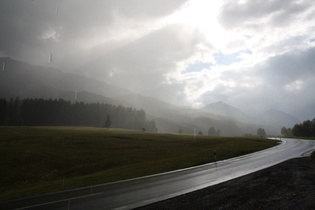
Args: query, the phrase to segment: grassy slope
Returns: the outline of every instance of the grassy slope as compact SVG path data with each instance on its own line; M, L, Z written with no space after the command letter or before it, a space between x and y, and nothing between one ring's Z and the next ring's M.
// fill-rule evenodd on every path
M158 134L126 130L80 127L0 127L0 168L0 200L31 195L108 182L163 172L202 164L214 161L213 151L216 150L217 160L230 158L274 146L277 142L265 139L236 137L217 137L197 136L195 140L192 135Z
M299 137L296 136L292 137L283 137L286 138L298 139L309 140L315 140L315 137Z

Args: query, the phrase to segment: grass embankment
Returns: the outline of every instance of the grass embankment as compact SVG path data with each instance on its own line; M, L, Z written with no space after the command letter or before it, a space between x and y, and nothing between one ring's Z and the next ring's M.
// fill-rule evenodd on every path
M213 151L216 150L217 160L225 159L257 151L276 145L276 141L257 138L233 137L219 137L197 136L194 141L193 135L160 134L126 130L80 127L0 127L0 178L0 200L5 200L20 197L103 183L115 181L189 167L215 161Z

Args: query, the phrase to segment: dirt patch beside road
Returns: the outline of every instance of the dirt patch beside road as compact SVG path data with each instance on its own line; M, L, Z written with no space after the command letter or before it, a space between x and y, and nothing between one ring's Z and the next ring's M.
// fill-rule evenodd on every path
M143 210L148 209L291 209L315 209L315 158L305 157L290 160L269 168L223 183L190 193L170 199L139 208Z

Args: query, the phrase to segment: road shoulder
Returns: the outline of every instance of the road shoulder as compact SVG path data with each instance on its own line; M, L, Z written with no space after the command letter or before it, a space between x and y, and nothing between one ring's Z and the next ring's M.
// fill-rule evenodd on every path
M258 209L315 209L315 159L308 157L290 159L282 163L242 177L238 178L213 186L170 199L139 208L143 210L148 209Z

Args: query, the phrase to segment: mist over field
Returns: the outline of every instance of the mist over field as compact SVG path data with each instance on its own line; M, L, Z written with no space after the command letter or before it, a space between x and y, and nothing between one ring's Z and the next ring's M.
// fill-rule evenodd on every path
M262 127L270 134L279 134L282 126L291 127L296 123L315 118L315 99L314 95L315 83L315 5L310 1L281 0L269 1L247 0L208 2L197 0L156 1L148 0L117 1L113 0L87 2L83 0L73 1L26 0L20 1L0 0L0 13L0 98L24 98L64 99L74 102L103 103L135 108L146 112L146 119L155 121L159 132L178 132L180 128L186 133L191 133L195 130L207 133L210 126L220 131L222 135L242 135L246 133L256 133L257 128Z

